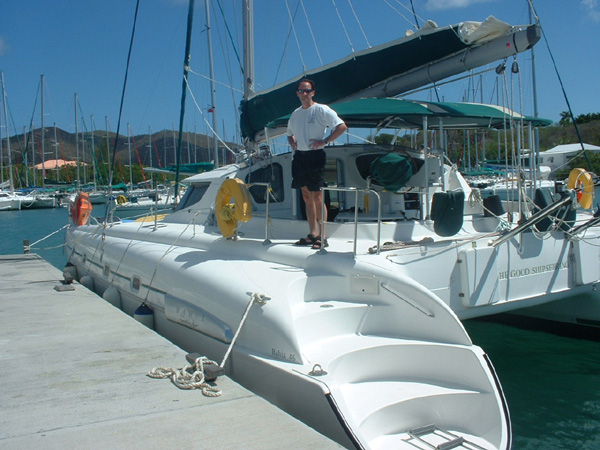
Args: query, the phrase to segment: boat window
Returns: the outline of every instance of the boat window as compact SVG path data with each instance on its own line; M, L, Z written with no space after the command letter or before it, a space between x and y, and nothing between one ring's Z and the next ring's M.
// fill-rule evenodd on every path
M284 187L283 170L281 165L275 163L253 171L247 175L245 180L246 184L259 183L270 183L272 189L270 202L284 202ZM266 203L266 186L251 186L249 189L253 199L257 203L262 204Z
M202 198L208 188L209 184L205 184L201 185L193 185L188 188L182 199L176 209L176 211L182 210L187 208L199 202Z
M359 173L361 177L365 180L370 176L370 168L372 161L386 154L384 153L374 153L372 154L367 154L361 155L356 158L356 166Z

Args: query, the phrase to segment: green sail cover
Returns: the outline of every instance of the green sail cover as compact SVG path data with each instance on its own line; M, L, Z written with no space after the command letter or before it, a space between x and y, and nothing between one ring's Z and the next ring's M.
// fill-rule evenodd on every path
M425 28L414 34L377 47L353 54L346 58L319 69L308 71L283 84L256 94L242 102L240 106L241 131L244 137L253 141L269 122L292 112L299 104L295 91L297 82L303 78L309 78L316 82L315 101L328 104L363 97L390 97L472 69L526 50L536 43L540 36L539 26L533 25L521 29L511 28L506 24L508 30L502 36L466 43L460 34L460 25L437 28Z

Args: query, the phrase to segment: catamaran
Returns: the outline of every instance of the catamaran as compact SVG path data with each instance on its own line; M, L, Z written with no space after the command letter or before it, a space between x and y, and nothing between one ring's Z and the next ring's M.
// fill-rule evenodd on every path
M325 202L329 219L325 228L329 246L318 250L294 244L307 230L301 196L291 188L291 153L271 153L268 146L294 107L293 80L268 92L247 95L241 113L248 147L237 162L186 178L187 191L174 212L155 222L96 221L91 215L84 193L71 208L72 225L65 233L69 270L82 283L131 316L143 309L155 330L183 348L216 360L229 376L347 448L442 448L507 449L511 447L510 417L499 380L485 351L472 343L460 320L531 307L583 295L593 295L600 275L598 264L586 264L600 259L598 220L590 212L589 172L577 172L563 192L540 191L535 205L481 198L446 157L445 130L487 128L522 130L547 125L550 121L524 116L505 108L481 104L408 101L389 97L387 72L370 79L369 62L391 49L427 54L426 49L445 47L443 53L394 71L411 76L421 69L421 86L437 71L441 79L455 72L457 55L487 55L483 64L529 48L540 38L538 26L510 27L472 39L461 38L460 26L427 29L394 43L331 65L329 75L311 72L310 77L331 76L357 63L368 80L338 93L322 93L350 127L415 130L420 139L411 149L393 144L337 144L327 147ZM369 98L357 98L351 93L368 92ZM411 81L397 89L404 90L417 82ZM255 151L261 140L268 147Z

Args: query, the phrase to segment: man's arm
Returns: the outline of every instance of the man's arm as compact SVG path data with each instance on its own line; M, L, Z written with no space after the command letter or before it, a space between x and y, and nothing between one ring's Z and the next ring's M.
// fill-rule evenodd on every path
M294 136L293 135L291 136L287 136L288 142L293 151L296 151L297 149L297 143Z
M332 142L343 134L348 128L346 124L342 122L335 127L332 131L329 136L321 140L311 140L311 149L318 149L323 148L327 145Z

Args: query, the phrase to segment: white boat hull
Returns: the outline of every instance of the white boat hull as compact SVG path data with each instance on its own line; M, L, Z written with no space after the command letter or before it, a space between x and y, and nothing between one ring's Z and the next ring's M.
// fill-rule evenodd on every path
M221 361L253 293L270 298L265 305L253 306L225 369L231 377L343 445L370 448L414 448L409 440L440 440L439 431L417 434L431 424L484 448L510 448L510 424L506 407L496 377L482 350L473 345L456 317L438 297L409 278L391 276L386 269L370 270L369 265L354 259L350 253L316 255L313 250L291 246L289 241L274 242L266 247L260 239L230 240L181 225L175 232L186 246L171 247L166 243L174 237L170 232L160 237L153 225L145 225L146 244L132 246L143 250L143 256L128 245L132 224L116 224L102 232L102 227L74 227L67 233L67 251L80 276L91 275L96 292L102 293L110 286L118 289L123 310L131 315L143 300L154 309L156 330L185 349ZM289 263L301 258L306 263L303 269ZM345 276L351 266L354 276Z

